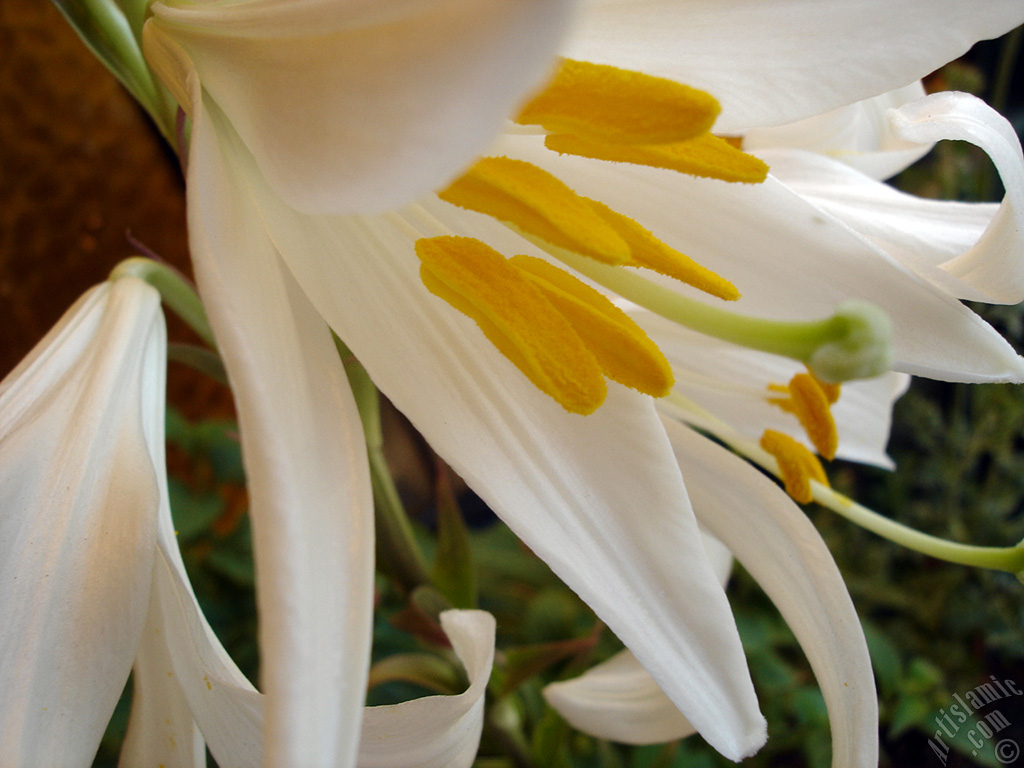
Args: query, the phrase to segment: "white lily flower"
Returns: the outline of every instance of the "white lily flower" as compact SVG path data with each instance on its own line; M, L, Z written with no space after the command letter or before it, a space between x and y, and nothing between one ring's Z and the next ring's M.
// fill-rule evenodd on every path
M372 535L370 502L359 422L326 326L341 336L381 389L498 514L617 632L706 739L736 760L755 750L766 737L728 605L704 553L677 463L651 400L611 382L603 407L583 419L541 393L472 323L430 294L420 277L417 243L453 233L474 236L506 253L544 254L497 221L422 195L456 177L543 73L566 25L568 2L433 0L382 4L271 0L226 4L155 3L143 34L148 61L193 120L188 159L189 225L196 275L235 391L251 490L266 687L265 764L351 765L355 758L369 638ZM1023 14L1016 0L996 0L980 15L970 3L794 1L769 5L751 0L608 2L588 2L565 47L570 55L664 75L704 88L723 103L722 131L789 122L911 81L959 54L976 40L1012 28ZM693 182L654 168L617 166L549 152L535 135L508 136L509 154L524 158L648 226L673 246L699 254L723 274L744 277L742 312L789 319L818 318L849 297L869 298L893 313L898 357L907 370L950 370L962 378L1010 378L1024 371L1009 346L960 305L879 255L873 246L837 224L819 227L816 210L774 181L751 190L711 180ZM822 66L841 57L846 67ZM787 264L802 278L779 272Z
M23 766L90 766L129 673L144 628L153 568L162 465L166 339L158 292L134 277L100 284L85 294L0 386L0 616L0 764Z
M700 521L714 535L704 541L718 547L727 546L777 606L804 649L825 696L833 737L833 766L875 767L878 759L876 691L866 642L855 610L840 573L820 535L799 508L772 482L739 458L678 423L665 422ZM684 737L695 730L635 659L626 650L575 679L548 685L544 698L576 728L596 736L634 744L655 743ZM728 576L728 568L723 568L723 582Z

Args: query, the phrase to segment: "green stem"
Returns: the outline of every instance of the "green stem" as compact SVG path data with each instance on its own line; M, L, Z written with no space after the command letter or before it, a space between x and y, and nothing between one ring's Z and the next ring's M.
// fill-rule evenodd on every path
M392 574L405 591L410 593L417 587L431 583L425 559L416 540L411 524L384 456L378 392L365 369L336 335L335 342L342 359L362 421L366 441L375 509L376 549L378 563Z
M624 268L605 264L531 238L570 267L628 300L676 323L706 335L749 348L790 358L806 364L823 380L834 382L876 376L888 369L891 359L888 318L879 308L864 303L851 302L841 305L831 317L815 321L780 321L741 315L679 294Z
M152 259L138 256L129 258L118 264L110 274L110 279L114 280L127 276L133 276L142 280L158 290L164 303L180 317L209 345L215 349L216 343L201 301L196 291L187 279L171 266Z

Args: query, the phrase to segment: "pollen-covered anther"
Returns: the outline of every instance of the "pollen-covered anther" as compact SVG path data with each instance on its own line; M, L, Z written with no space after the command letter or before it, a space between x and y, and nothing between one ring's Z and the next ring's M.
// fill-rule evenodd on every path
M659 349L630 317L599 292L557 267L539 258L521 255L510 258L510 263L528 277L544 294L572 326L597 360L604 374L619 383L654 397L663 397L670 392L674 379L670 366Z
M420 277L429 290L477 322L487 338L539 388L572 413L588 414L602 405L607 393L606 376L650 395L666 395L673 382L668 363L639 327L598 292L548 262L520 255L508 260L482 242L461 236L418 239L414 248L421 261Z
M599 364L570 324L533 283L496 251L480 241L464 237L421 238L414 245L421 262L420 277L429 290L475 321L492 344L541 390L556 400L568 411L583 414L591 413L602 404L607 394L607 387Z
M511 224L527 233L558 247L588 256L610 264L624 264L630 260L630 248L618 233L595 212L588 202L551 174L530 163L505 157L488 157L480 160L462 176L438 194L440 198L457 206L478 212Z
M786 386L774 384L769 385L769 391L781 393L784 397L769 397L769 401L788 413L792 413L797 417L812 443L821 456L829 460L834 458L838 445L838 434L830 406L839 399L840 385L823 383L810 373L797 373Z
M798 503L807 504L813 500L811 481L816 481L826 486L829 485L826 473L817 457L795 439L774 430L766 430L760 440L760 447L776 459L786 492Z
M668 246L635 221L597 201L586 198L593 208L629 245L632 257L629 266L644 267L681 281L718 298L730 301L740 299L740 293L732 283L683 254Z
M769 168L763 161L734 147L727 141L707 133L684 142L643 145L627 145L596 141L569 134L550 135L545 138L545 146L552 151L594 159L648 166L676 171L684 174L742 183L759 183L765 181Z
M550 133L564 133L602 142L633 144L655 144L685 141L709 130L720 110L717 101L709 94L674 81L606 65L563 59L546 87L526 104L514 121L522 125L538 125Z

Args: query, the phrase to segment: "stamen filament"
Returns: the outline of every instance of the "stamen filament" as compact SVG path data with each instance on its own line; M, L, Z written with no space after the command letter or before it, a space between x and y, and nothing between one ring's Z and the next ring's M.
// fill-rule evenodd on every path
M888 319L880 309L867 303L847 302L839 306L831 317L814 321L779 321L742 315L698 301L656 284L633 272L597 262L525 234L527 238L572 268L626 299L672 321L706 335L753 349L787 357L805 363L819 379L828 383L875 376L888 370L891 360Z

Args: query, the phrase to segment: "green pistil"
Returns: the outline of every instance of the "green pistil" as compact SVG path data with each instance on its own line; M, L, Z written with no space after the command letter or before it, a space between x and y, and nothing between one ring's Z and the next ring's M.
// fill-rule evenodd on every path
M953 542L921 532L883 516L857 503L845 496L815 481L811 481L812 493L815 501L863 528L904 547L948 562L1009 572L1021 577L1024 573L1024 541L1012 547L990 547L970 545Z
M652 282L633 271L605 264L571 252L555 248L546 243L530 238L569 266L624 298L661 316L703 334L749 348L790 358L806 364L822 381L835 382L876 376L888 370L892 360L889 319L882 310L872 304L851 301L840 305L831 317L815 321L779 321L741 315L685 296Z
M114 280L128 276L139 278L153 287L160 293L162 301L194 330L207 344L216 350L216 344L200 298L193 287L185 277L172 267L152 259L138 256L129 258L118 264L110 274L109 279Z

